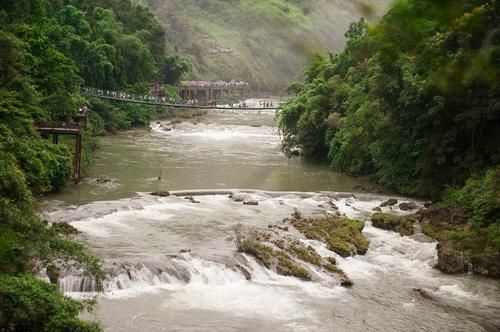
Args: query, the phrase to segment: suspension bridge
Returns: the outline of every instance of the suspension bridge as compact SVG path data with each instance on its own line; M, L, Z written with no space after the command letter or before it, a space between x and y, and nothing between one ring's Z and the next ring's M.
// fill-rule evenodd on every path
M157 106L179 109L191 109L214 110L231 110L254 111L274 111L278 109L278 103L272 102L264 103L264 106L255 107L246 105L244 102L235 104L233 103L226 105L201 105L178 102L174 102L170 99L163 97L148 95L141 95L105 90L85 87L81 89L82 93L88 96L121 102Z

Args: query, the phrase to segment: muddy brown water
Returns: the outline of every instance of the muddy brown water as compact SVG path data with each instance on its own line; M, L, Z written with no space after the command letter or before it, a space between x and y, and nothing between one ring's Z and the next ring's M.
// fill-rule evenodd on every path
M182 123L172 126L164 122L151 124L151 130L135 130L103 138L83 184L69 187L63 192L45 200L45 214L48 219L69 221L82 232L80 237L103 262L109 274L94 317L100 320L108 331L435 331L496 331L500 326L500 287L498 281L469 275L453 276L445 275L432 268L436 260L435 242L421 235L407 237L374 228L367 222L363 233L371 240L368 254L343 259L320 243L295 236L306 244L311 245L323 256L332 256L355 283L351 288L342 288L336 280L311 267L317 282L306 282L290 277L283 277L263 268L250 257L236 254L232 238L235 227L266 228L270 224L279 224L297 208L306 216L329 214L327 202L333 201L348 217L368 220L372 212L387 196L367 193L350 196L329 195L324 192L351 192L360 187L371 187L366 181L333 172L325 164L309 162L299 158L288 160L280 151L279 138L272 113L211 113L198 123ZM81 275L68 273L59 283L59 288L74 297L91 296L94 286ZM200 190L227 190L235 188L260 190L247 193L248 198L260 201L258 206L250 206L235 202L225 194L200 195ZM181 196L153 197L147 193L160 190L188 190L199 203L193 203ZM253 276L250 281L231 264L237 259ZM408 213L388 206L395 213Z

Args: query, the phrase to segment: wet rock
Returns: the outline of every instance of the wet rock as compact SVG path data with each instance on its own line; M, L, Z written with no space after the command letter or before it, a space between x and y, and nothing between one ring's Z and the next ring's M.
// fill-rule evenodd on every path
M190 201L192 203L197 204L201 202L196 200L195 200L193 196L187 196L183 198L186 199Z
M418 208L418 206L413 202L407 202L409 203L404 202L399 204L399 209L404 210L402 211L414 210Z
M242 203L245 205L257 206L260 203L256 200L250 199L251 200L246 200Z
M408 236L414 234L414 229L413 225L416 221L416 218L413 216L401 216L385 213L376 213L372 215L371 220L374 227L380 228L386 230L394 231L399 233L403 236Z
M470 225L468 222L469 221L466 213L462 210L457 208L439 207L432 207L430 208L425 208L419 211L422 220L424 220L438 228L446 228L452 226L457 226L462 225L461 229L468 229Z
M472 255L471 260L472 272L478 274L485 276L496 278L500 278L500 251L493 252L486 250L485 252L479 253Z
M379 207L376 207L371 210L373 211L380 212L383 210Z
M380 207L393 206L397 204L399 200L392 198L390 199L389 199L384 202L380 205Z
M454 249L451 245L446 244L438 243L437 247L438 253L438 262L436 267L443 272L449 274L455 274L467 272L468 268L468 263L464 256L463 252L459 250Z
M420 297L427 300L432 300L433 298L431 294L426 290L422 288L413 288L412 290Z
M325 273L331 273L333 278L337 279L344 286L352 285L352 282L343 271L332 263L336 263L334 258L329 259L321 257L312 246L306 245L302 242L289 237L284 237L278 233L273 233L272 237L264 237L262 231L252 231L243 237L240 230L237 237L236 244L239 252L245 253L252 256L265 267L272 270L281 275L297 277L303 280L317 280L315 276L313 266ZM268 226L275 228L274 224Z
M327 260L330 264L335 265L337 264L337 262L335 258L336 257L329 256L331 257L327 257Z
M292 214L292 218L295 219L302 219L302 215L300 211L296 208L294 208L294 212Z
M234 194L230 194L229 197L231 199L235 202L243 202L247 197L247 195L242 193L232 193Z
M336 265L329 263L323 265L324 268L328 271L337 275L338 275L339 279L340 285L344 287L351 287L353 284L352 280L338 267Z
M162 197L166 197L170 196L170 193L167 191L155 191L157 192L152 192L151 195L154 196Z
M191 251L191 249L182 249L178 252L181 253L190 253Z
M328 249L335 252L341 256L346 257L358 254L365 254L368 249L369 242L367 238L361 233L364 226L363 222L342 217L336 216L328 216L315 219L295 219L291 221L292 225L309 239L321 241L327 245Z
M283 249L285 248L285 241L281 239L278 239L273 242L278 248Z
M277 225L275 227L280 230L287 232L289 231L289 228L285 226L281 226Z
M50 283L55 284L57 284L59 278L61 274L61 268L53 264L50 265L46 267L46 273L50 281Z
M333 201L327 201L329 202L324 202L318 205L318 207L325 209L329 209L338 210L338 208L335 203L331 202Z
M249 281L252 279L251 274L248 270L239 264L236 264L235 267L244 275L246 280Z
M108 183L112 181L112 179L106 178L97 178L96 181L98 183Z
M52 223L51 229L60 234L69 235L75 235L81 233L80 231L79 231L74 227L70 224L66 222L59 222L55 223Z

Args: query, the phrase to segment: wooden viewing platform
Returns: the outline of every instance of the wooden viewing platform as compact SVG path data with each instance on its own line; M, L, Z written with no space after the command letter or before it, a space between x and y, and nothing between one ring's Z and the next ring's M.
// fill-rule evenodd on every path
M80 135L83 129L82 123L54 122L40 122L36 124L36 126L38 131L42 134L52 134L59 135L57 134L68 135Z
M88 110L85 106L78 109L75 115L79 122L40 122L35 125L39 133L43 135L52 135L52 140L54 144L59 144L59 135L68 135L75 136L75 144L74 167L74 180L77 185L81 178L81 160L82 138L85 121L88 115Z

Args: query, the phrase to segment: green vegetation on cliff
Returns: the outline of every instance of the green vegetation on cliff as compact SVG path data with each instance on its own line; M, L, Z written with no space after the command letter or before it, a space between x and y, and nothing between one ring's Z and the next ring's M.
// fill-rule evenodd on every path
M98 281L105 277L99 263L81 244L75 242L59 227L50 227L35 215L36 196L59 190L67 183L72 171L72 140L61 139L61 145L55 145L40 137L33 123L40 121L70 121L77 108L85 104L90 106L91 114L86 126L84 141L87 152L96 145L92 136L110 130L146 124L152 112L136 106L117 107L106 103L86 100L79 92L79 86L88 85L103 89L128 89L139 92L145 91L153 79L161 80L168 66L176 64L166 61L164 31L147 9L131 5L130 1L114 0L97 1L49 0L4 0L0 7L0 329L31 331L94 331L100 328L95 324L82 321L77 317L82 305L60 294L55 287L31 276L58 259L74 259L86 266L87 274Z
M346 35L349 42L342 53L319 56L304 70L304 79L290 87L298 96L282 107L280 122L285 151L301 146L305 156L328 159L334 169L357 175L369 175L382 184L405 194L439 196L446 185L462 185L469 176L499 163L500 78L500 53L499 6L495 0L457 1L399 0L379 24L368 27L364 21L352 24Z
M136 2L148 5L167 31L168 50L186 54L191 58L194 65L194 71L191 78L213 80L244 80L249 82L253 88L262 91L282 91L295 77L297 72L314 52L330 48L340 50L346 42L343 33L351 21L357 20L362 16L376 17L385 11L391 0L365 0L343 1L303 0L136 0Z

